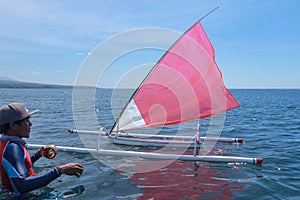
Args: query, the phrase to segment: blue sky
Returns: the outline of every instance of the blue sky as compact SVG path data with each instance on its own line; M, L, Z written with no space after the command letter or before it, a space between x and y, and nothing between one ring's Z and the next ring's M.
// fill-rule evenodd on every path
M134 29L148 27L157 27L177 31L182 33L208 12L218 6L221 7L203 20L202 24L215 49L217 63L222 72L225 83L228 88L300 88L300 63L299 59L300 51L300 11L300 0L188 0L184 1L180 0L130 0L126 1L118 0L88 0L84 1L64 0L46 0L42 1L32 0L0 0L0 7L0 77L9 77L17 80L24 81L57 84L73 84L81 66L91 51L98 45L112 36ZM111 81L122 67L129 70L145 63L155 63L163 53L143 52L142 55L130 56L121 63L116 61L114 70L108 70L102 81L102 87L113 87L115 83ZM145 70L140 70L141 78L146 74Z

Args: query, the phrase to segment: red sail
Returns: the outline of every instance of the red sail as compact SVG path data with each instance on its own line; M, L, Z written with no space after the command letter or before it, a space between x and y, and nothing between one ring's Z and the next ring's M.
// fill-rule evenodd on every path
M176 42L154 67L123 111L117 122L120 130L134 129L148 127L153 127L170 125L213 116L239 106L237 102L225 86L222 79L222 75L215 61L214 50L199 21L198 22L183 35Z

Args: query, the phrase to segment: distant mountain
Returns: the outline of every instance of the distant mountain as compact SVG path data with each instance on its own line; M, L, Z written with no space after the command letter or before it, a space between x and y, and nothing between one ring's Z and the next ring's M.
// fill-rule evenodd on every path
M25 82L17 81L8 77L0 77L0 88L71 88L74 86L64 85L59 85L47 84L37 83Z
M0 88L74 88L74 86L72 85L61 85L51 84L37 83L27 82L17 81L11 78L7 77L0 77ZM96 87L86 86L75 86L78 88L94 88Z
M1 80L8 81L15 81L15 80L9 77L0 77L0 82Z

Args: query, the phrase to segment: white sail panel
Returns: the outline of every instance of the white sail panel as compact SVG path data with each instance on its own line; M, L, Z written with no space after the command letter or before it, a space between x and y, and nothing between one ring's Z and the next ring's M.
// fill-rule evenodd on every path
M145 122L140 113L134 101L132 99L123 111L122 116L123 117L119 118L118 125L113 128L115 129L111 131L136 129L136 127L145 127Z

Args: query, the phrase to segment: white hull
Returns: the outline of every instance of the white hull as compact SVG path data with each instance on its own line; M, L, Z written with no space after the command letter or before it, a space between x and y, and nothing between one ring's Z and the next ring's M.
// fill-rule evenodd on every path
M170 147L185 148L194 148L194 137L190 136L184 136L162 135L153 135L145 134L123 133L119 133L117 137L115 137L115 134L110 135L100 131L101 132L93 131L79 130L67 129L71 133L96 134L99 135L106 136L110 139L112 143L120 145L136 146L151 147L163 147L167 145ZM244 139L240 138L228 138L206 137L200 137L200 143L205 142L215 142L238 143L242 143ZM200 147L199 143L196 147Z

